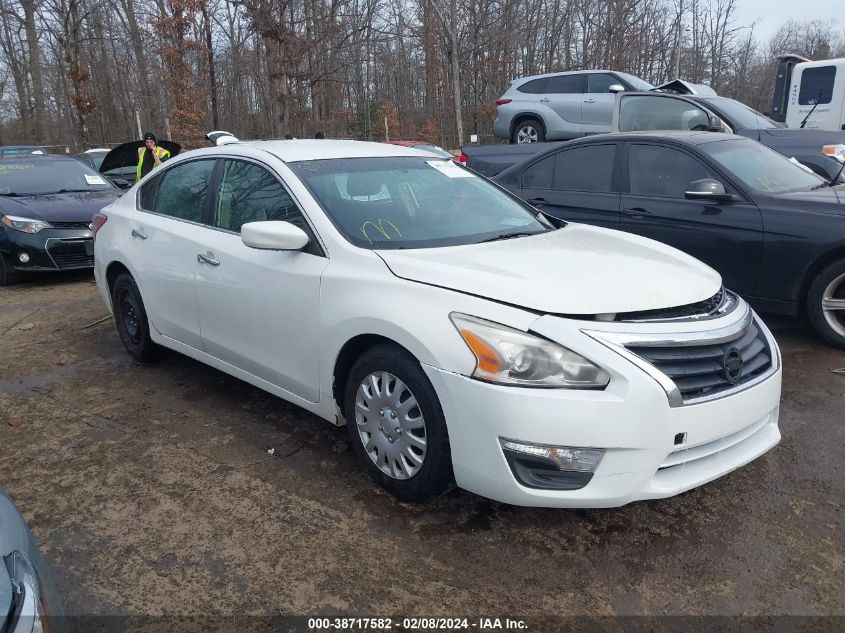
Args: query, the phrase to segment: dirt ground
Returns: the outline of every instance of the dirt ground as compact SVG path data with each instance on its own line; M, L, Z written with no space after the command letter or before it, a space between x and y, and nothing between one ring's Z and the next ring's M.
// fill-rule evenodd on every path
M738 472L675 498L609 510L574 511L515 508L455 490L426 507L400 504L374 486L357 467L342 430L246 384L175 353L154 365L138 365L124 352L90 276L52 277L0 290L0 486L10 492L29 521L52 568L67 611L76 614L232 614L485 615L590 614L845 615L845 542L842 523L845 500L845 373L845 353L829 349L803 325L770 319L783 350L785 368L781 426L784 439L777 448Z

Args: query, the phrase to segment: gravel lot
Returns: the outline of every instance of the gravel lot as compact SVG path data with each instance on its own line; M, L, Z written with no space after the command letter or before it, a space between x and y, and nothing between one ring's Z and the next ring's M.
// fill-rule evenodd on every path
M0 291L0 485L11 493L33 528L51 565L68 612L78 614L229 615L244 611L252 614L463 615L776 615L845 615L845 540L843 534L845 415L845 372L845 353L827 348L803 325L770 318L785 357L780 446L742 470L679 497L611 510L574 511L525 509L498 504L457 490L424 507L400 504L374 486L356 466L342 430L233 378L179 355L169 354L157 365L138 365L125 354L91 277L51 277Z

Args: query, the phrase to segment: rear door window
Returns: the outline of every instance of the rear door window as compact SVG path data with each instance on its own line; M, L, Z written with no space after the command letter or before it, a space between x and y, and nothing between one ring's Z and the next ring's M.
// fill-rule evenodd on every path
M584 93L585 89L585 75L581 74L576 74L572 75L559 75L550 77L545 92L548 94L577 94Z
M607 144L605 145L593 145L571 149L559 153L555 164L554 189L562 191L578 191L608 193L613 191L613 175L616 158L616 144Z
M212 175L216 161L212 159L192 161L174 166L164 173L156 194L152 210L156 213L183 220L199 223L203 221L203 212L208 200Z
M555 165L555 154L537 162L527 167L523 175L523 180L522 187L528 188L551 189L553 184Z
M618 127L620 132L660 130L707 130L709 126L709 118L707 112L686 100L669 97L631 95L622 97L620 105Z
M825 67L809 68L805 69L802 73L799 94L799 105L827 104L832 101L836 70L836 66L823 66Z

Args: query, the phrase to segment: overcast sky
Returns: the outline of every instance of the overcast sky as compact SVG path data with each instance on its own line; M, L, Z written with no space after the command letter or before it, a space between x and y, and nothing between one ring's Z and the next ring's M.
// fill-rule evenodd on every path
M837 19L841 25L845 26L845 2L841 0L738 0L737 25L748 25L756 21L755 32L759 40L767 41L782 24L790 19L805 21L816 19L828 20Z

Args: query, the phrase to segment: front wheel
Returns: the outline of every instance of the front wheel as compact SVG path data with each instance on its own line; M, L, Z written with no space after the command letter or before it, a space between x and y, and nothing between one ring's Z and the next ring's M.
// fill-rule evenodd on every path
M140 362L149 362L154 360L158 357L160 349L152 340L150 336L149 324L142 298L133 277L126 272L117 277L112 288L112 306L115 320L119 335L126 350L134 359Z
M11 267L0 252L0 286L10 285L20 281L20 274L13 271Z
M344 399L349 441L367 471L374 480L402 501L422 502L447 490L453 479L449 440L444 416L435 391L416 359L399 347L391 345L379 345L367 351L353 366L347 380Z
M545 133L541 122L535 119L526 119L515 126L511 139L512 143L520 144L540 142L545 142Z
M807 307L809 319L817 332L829 343L834 346L845 349L845 260L840 260L828 266L820 272L812 283L808 295Z

